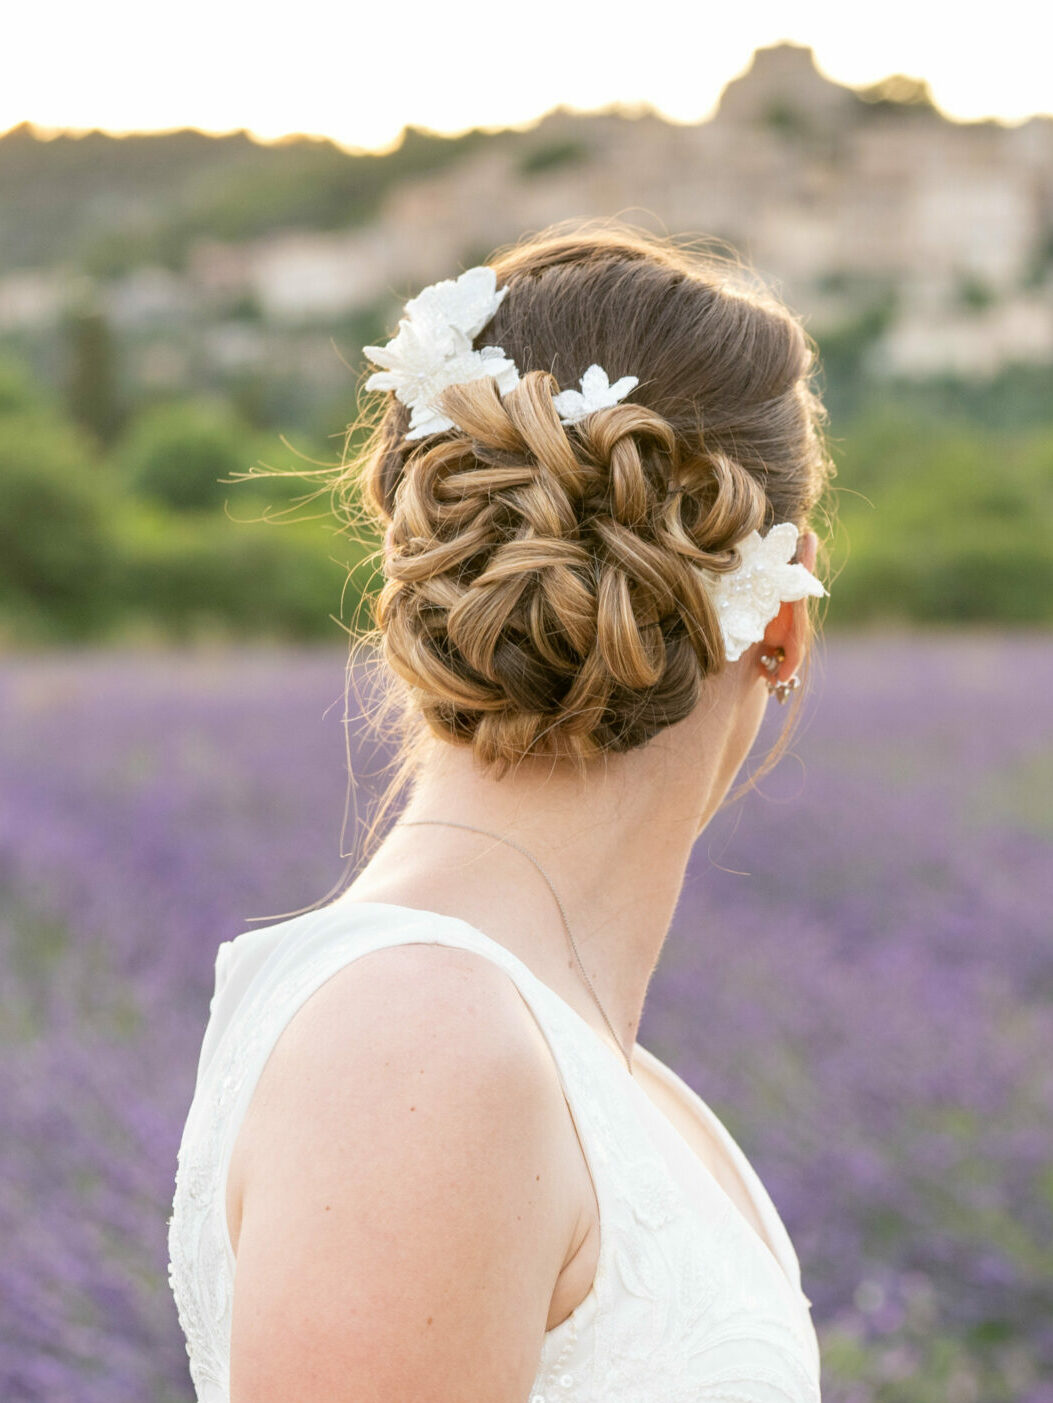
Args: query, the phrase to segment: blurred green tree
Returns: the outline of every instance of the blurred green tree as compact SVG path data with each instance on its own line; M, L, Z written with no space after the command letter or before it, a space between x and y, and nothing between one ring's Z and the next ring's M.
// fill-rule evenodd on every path
M99 471L94 440L84 432L32 410L20 410L0 416L0 604L14 632L39 637L76 637L92 631L106 610L114 562L112 498L104 474Z
M250 466L252 430L225 402L202 398L150 406L132 420L115 453L118 474L125 486L136 495L179 511L195 511L218 507L232 495L232 484L221 480Z
M23 409L42 409L49 402L49 397L28 362L10 352L0 352L0 415Z
M838 537L833 554L837 576L831 592L837 601L829 616L834 622L893 621L1053 623L1053 446L1053 431L1047 426L1006 434L963 422L939 419L912 406L876 405L855 420L837 452L840 474L835 489L838 505Z
M348 570L357 567L352 579L360 584L368 572L351 547L321 533L311 524L268 525L235 523L221 516L196 518L144 508L125 516L118 585L124 616L177 641L201 635L274 640L314 639L339 640L341 630L335 620ZM351 588L348 619L360 605L358 590Z
M123 415L118 399L114 345L105 315L89 298L68 311L65 323L67 365L66 388L68 411L74 421L93 432L104 446L112 442L122 425Z

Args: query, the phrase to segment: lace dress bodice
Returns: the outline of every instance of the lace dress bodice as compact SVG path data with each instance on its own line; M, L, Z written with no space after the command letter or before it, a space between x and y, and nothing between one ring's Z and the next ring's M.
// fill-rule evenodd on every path
M671 1071L639 1046L636 1051L681 1096L722 1145L746 1187L769 1240L764 1242L678 1130L583 1018L510 951L460 919L400 906L342 901L280 924L248 932L219 947L216 983L179 1155L169 1233L169 1278L183 1329L198 1403L229 1403L229 1354L235 1259L228 1235L225 1205L227 1170L234 1141L261 1072L282 1030L314 991L353 959L386 946L417 941L470 949L500 966L516 984L549 1045L592 1177L599 1209L600 1247L593 1285L576 1310L545 1334L534 1383L525 1403L815 1403L819 1398L819 1349L794 1249L778 1213L751 1164L715 1113Z

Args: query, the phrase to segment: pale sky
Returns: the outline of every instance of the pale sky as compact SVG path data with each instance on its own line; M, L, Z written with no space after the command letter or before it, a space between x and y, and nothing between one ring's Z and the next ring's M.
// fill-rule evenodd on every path
M26 119L43 128L150 130L192 126L215 132L247 128L268 140L294 131L326 135L352 148L389 145L406 123L445 132L527 123L558 104L588 110L615 104L647 104L679 122L710 116L725 82L745 70L753 49L787 39L813 47L821 70L838 81L858 87L898 72L928 80L941 110L962 121L992 116L1011 122L1053 111L1053 7L1041 0L1005 0L979 11L945 0L885 0L880 5L814 0L708 5L699 0L641 0L635 4L573 0L432 0L336 6L329 0L267 5L228 0L185 0L166 8L137 0L55 0L43 5L13 4L3 18L4 80L0 90L0 132Z

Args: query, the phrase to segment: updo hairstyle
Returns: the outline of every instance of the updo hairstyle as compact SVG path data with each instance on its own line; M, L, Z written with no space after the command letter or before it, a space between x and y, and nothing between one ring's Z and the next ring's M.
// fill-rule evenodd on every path
M468 747L497 778L528 756L584 764L604 754L632 751L692 712L704 680L726 666L719 624L699 572L735 569L737 542L780 521L806 528L832 472L820 429L826 416L813 387L815 351L797 319L731 261L621 226L531 236L489 260L506 295L473 345L499 345L520 369L520 383L502 398L492 377L446 388L437 404L457 427L407 444L410 412L390 394L366 450L343 479L385 533L374 625L361 641L377 648L388 668L406 757L433 737ZM639 376L630 398L568 427L561 424L551 396L574 387L594 362L611 377Z

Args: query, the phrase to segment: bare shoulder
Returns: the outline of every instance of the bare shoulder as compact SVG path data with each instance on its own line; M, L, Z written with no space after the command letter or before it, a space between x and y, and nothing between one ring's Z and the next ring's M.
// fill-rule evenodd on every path
M418 1085L433 1094L472 1101L490 1091L506 1092L514 1087L517 1099L534 1097L555 1104L562 1099L557 1076L542 1033L512 979L494 962L467 949L433 943L408 943L384 947L358 957L334 975L307 1001L283 1031L261 1079L261 1106L292 1083L298 1099L307 1087L319 1088L327 1078L340 1078L339 1096L369 1101L378 1095L385 1099Z
M532 1380L555 1283L580 1231L582 1200L562 1091L547 1043L511 978L492 961L459 947L405 943L360 956L317 990L286 1027L267 1063L238 1136L227 1188L228 1217L238 1259L231 1345L232 1402L277 1400L304 1393L307 1371L318 1400L427 1396L441 1402L464 1398L521 1399Z

